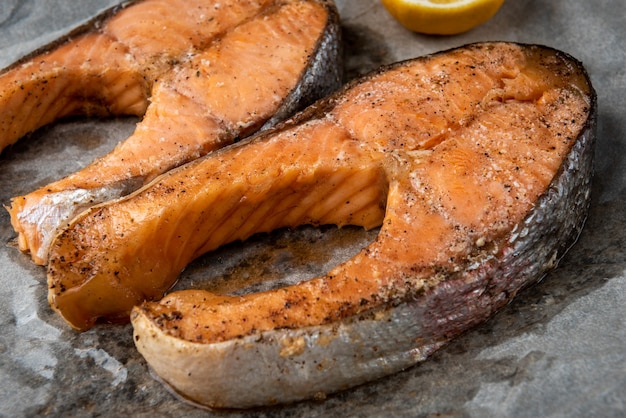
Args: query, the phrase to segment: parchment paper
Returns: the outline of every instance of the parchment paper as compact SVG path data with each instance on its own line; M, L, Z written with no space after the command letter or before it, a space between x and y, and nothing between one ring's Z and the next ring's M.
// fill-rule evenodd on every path
M131 326L101 326L81 334L72 331L47 307L45 269L34 265L9 243L14 237L6 211L0 212L0 417L52 416L222 416L245 417L339 416L552 417L617 417L626 415L626 227L626 102L625 3L621 0L508 0L491 22L458 37L430 37L410 33L397 24L376 0L336 0L343 20L347 79L383 64L477 41L506 40L545 44L570 53L585 63L599 95L599 121L596 172L591 211L583 235L557 269L536 286L525 291L494 318L445 347L427 361L409 370L319 401L244 412L217 412L201 410L179 401L154 380L133 344ZM280 284L315 276L355 253L374 238L375 232L366 233L356 228L326 228L306 228L255 237L245 243L230 245L195 262L183 273L178 287L202 287L232 292L233 283L255 291L260 278ZM0 203L7 204L12 196L23 194L79 168L133 132L136 118L123 118L104 121L80 120L58 123L34 133L0 155ZM0 4L0 67L6 66L24 54L52 40L104 8L117 2L113 0L3 0Z

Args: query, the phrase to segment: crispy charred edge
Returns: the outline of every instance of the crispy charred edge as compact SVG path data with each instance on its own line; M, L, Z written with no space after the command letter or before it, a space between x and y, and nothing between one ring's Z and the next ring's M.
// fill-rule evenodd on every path
M276 113L264 124L261 130L269 128L286 119L290 116L337 90L341 87L343 76L343 52L340 17L334 1L330 0L313 0L325 7L328 13L327 23L322 35L310 57L305 71L297 85L290 93Z

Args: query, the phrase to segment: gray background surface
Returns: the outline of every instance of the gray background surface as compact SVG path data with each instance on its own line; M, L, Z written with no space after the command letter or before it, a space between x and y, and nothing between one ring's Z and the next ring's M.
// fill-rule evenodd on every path
M260 410L228 413L201 410L178 401L153 379L133 345L130 326L101 326L80 335L70 330L47 306L45 272L9 244L14 235L6 211L0 211L0 416L222 416L246 417L261 416L329 416L614 417L626 415L626 230L626 100L626 21L624 0L508 0L497 15L486 24L461 36L431 37L409 33L392 20L377 0L337 0L344 27L347 79L386 63L476 41L505 40L546 44L565 51L584 61L598 94L599 116L597 156L591 212L582 236L557 269L536 286L529 289L488 322L451 343L422 364L382 380L317 401ZM329 227L318 230L310 228L258 237L243 244L232 245L196 261L182 276L179 286L229 289L224 277L234 277L253 290L257 284L248 277L263 277L279 284L317 275L374 238L374 234L350 228L339 230ZM70 121L45 128L0 155L0 203L7 205L11 196L22 194L74 170L103 153L134 130L135 119L125 118L103 121ZM23 54L51 40L116 0L2 0L0 7L0 68L9 64Z

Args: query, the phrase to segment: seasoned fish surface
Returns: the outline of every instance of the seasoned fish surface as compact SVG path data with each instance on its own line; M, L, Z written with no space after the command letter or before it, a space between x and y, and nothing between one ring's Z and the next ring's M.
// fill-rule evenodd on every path
M21 251L30 251L34 262L46 264L49 244L58 230L81 211L93 205L128 194L162 173L275 123L303 106L335 89L340 81L338 17L332 2L323 0L229 0L222 2L211 0L145 0L114 13L103 27L62 44L51 51L27 60L0 74L0 149L32 130L61 117L76 114L101 115L146 114L133 135L109 153L78 172L23 196L13 198L9 210Z
M455 336L489 317L523 288L552 269L581 231L589 201L596 109L595 93L581 64L564 53L549 48L508 43L479 43L396 64L356 81L275 128L170 171L129 197L95 207L79 217L53 242L48 272L50 304L75 328L88 329L98 318L117 319L127 315L132 305L148 300L132 310L136 346L156 373L186 399L213 407L238 408L299 400L341 390L414 365ZM254 233L306 224L381 226L376 240L351 259L319 277L280 289L241 296L218 295L199 290L176 291L157 301L191 260L226 243L247 238Z

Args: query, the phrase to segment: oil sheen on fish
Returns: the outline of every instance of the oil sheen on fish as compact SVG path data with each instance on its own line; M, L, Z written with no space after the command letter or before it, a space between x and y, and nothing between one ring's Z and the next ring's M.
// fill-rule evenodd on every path
M127 315L132 305L147 300L131 312L136 346L156 373L177 392L193 402L212 407L240 408L294 401L339 391L403 369L420 361L454 337L489 317L524 287L536 281L553 268L580 233L588 209L596 119L596 96L583 66L569 55L547 47L498 42L474 44L392 65L356 81L276 127L166 173L129 197L94 207L73 221L53 242L48 272L50 305L77 329L89 329L98 318L115 319ZM175 291L160 299L191 260L224 244L245 239L255 233L306 224L360 225L366 228L381 226L376 239L351 259L331 269L326 275L275 290L236 296L192 290Z
M339 87L341 81L338 14L331 0L144 0L115 12L101 25L57 45L50 51L26 59L0 74L0 150L31 131L64 116L82 114L102 116L126 114L145 115L133 135L109 153L77 172L23 196L13 198L9 210L20 250L29 251L35 263L46 264L49 243L60 228L78 213L92 205L128 194L164 172L273 124Z

